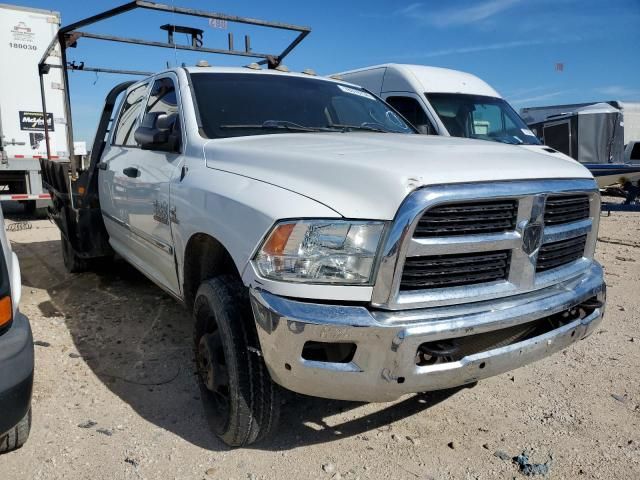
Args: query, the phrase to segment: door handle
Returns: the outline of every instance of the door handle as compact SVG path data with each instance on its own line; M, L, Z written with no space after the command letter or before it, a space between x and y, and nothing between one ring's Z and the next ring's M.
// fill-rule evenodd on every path
M97 167L101 170L108 170L108 163L103 162L99 162L97 165Z
M140 173L138 169L134 167L128 167L124 169L123 170L124 175L128 176L129 177L134 178L138 177Z

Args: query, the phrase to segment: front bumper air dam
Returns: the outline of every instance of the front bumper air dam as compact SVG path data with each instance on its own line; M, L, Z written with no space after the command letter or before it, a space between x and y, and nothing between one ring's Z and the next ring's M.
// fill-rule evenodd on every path
M548 356L591 334L602 320L606 293L602 268L595 262L587 272L572 280L536 292L473 304L404 311L374 311L361 306L346 306L308 303L276 296L262 290L250 289L251 301L263 355L273 380L289 390L309 395L334 399L371 402L395 400L405 394L457 387L512 370ZM505 346L466 356L462 360L418 367L415 361L417 349L423 343L493 331L529 322L565 311L595 296L603 304L586 316L540 335ZM353 342L357 348L351 361L344 363L312 361L302 358L303 347L307 341L324 342Z

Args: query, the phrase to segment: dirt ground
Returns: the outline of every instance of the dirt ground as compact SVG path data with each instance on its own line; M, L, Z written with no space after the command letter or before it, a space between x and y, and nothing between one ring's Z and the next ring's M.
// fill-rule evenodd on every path
M177 303L123 262L114 262L106 272L68 275L63 268L58 229L47 220L31 221L32 229L8 234L21 263L23 284L21 309L30 319L36 342L36 372L33 402L33 426L29 441L21 450L0 457L0 478L4 479L342 479L502 479L525 478L511 458L527 450L532 462L551 462L547 479L639 479L640 472L640 215L615 213L602 219L597 256L605 267L609 289L608 306L602 327L593 336L541 362L479 383L475 388L409 396L390 404L362 404L322 400L292 395L287 402L278 437L246 449L230 450L208 432L191 359L191 319ZM21 219L17 214L8 213L7 224Z

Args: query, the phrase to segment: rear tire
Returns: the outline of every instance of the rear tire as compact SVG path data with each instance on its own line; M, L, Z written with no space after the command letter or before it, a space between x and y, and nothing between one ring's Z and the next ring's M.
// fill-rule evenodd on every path
M276 428L281 404L280 389L272 380L263 359L259 354L259 343L246 289L236 277L224 275L203 282L195 297L193 313L195 321L194 346L204 407L212 430L227 445L235 447L245 446L267 437Z
M36 214L36 210L37 204L35 200L33 201L25 201L24 204L24 213L29 216L34 216L35 212Z
M79 257L76 253L68 240L61 235L61 247L62 249L64 266L69 273L80 273L88 270L88 260Z
M31 408L19 423L8 432L0 436L0 453L6 453L21 448L28 439L31 427L32 417Z

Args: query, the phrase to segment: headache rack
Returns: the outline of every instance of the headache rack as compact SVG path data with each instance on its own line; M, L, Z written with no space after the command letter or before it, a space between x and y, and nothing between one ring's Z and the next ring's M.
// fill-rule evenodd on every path
M111 68L103 66L88 66L85 62L67 61L68 48L76 48L80 39L84 38L102 41L221 55L252 58L269 68L278 68L283 60L312 30L308 27L163 4L142 0L135 0L78 21L60 29L47 48L38 65L43 113L46 119L45 77L52 68L62 70L65 115L67 120L66 137L69 160L57 160L52 158L47 121L44 125L47 157L40 160L44 188L51 194L52 202L49 214L80 258L101 257L111 252L100 210L96 169L105 145L105 139L118 96L134 82L124 82L114 87L107 96L86 167L82 166L74 151L72 115L68 71L78 71L150 76L152 72ZM204 30L190 26L169 24L159 26L167 35L167 42L94 33L81 29L135 10L150 10L168 14L173 22L178 16L206 18L211 22L221 22L225 25L234 24L291 32L296 35L283 49L275 53L258 52L252 49L250 35L244 35L244 49L239 50L234 47L233 33L228 33L226 48L215 48L204 44ZM189 43L176 43L176 37L184 38L186 34Z

